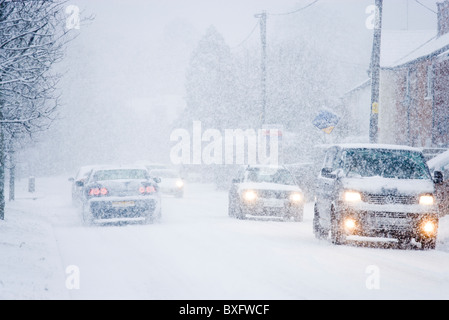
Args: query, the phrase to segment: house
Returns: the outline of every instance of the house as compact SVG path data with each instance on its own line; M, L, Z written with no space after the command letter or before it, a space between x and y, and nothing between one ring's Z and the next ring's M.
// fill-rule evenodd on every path
M380 84L379 143L403 144L416 147L428 148L449 147L449 56L449 0L444 2L437 4L438 10L438 30L436 35L423 43L398 60L388 63L384 61L382 67Z
M380 83L379 116L379 143L402 144L424 148L449 148L449 0L437 4L438 10L438 31L395 31L383 30L382 41ZM370 80L345 94L342 99L347 108L357 110L360 115L355 120L364 132L368 132L366 116L369 120L371 91Z

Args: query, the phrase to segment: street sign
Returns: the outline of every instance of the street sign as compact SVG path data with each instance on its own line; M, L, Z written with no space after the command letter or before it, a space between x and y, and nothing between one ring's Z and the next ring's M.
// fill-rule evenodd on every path
M325 110L321 110L317 117L313 120L313 125L327 134L331 134L339 122L340 118L340 117L333 113L329 111Z

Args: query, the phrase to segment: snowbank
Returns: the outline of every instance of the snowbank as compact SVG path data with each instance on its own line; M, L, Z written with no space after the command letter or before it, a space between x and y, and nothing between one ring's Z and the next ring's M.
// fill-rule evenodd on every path
M68 298L65 286L64 271L60 260L60 256L51 223L45 212L38 209L37 203L44 197L42 193L30 193L19 187L17 191L15 202L7 202L7 208L4 221L0 221L0 250L2 258L0 262L0 300L37 300L64 299Z

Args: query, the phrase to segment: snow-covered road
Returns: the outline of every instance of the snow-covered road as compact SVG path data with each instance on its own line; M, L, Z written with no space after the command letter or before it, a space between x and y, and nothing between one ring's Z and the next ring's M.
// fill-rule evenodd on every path
M305 221L300 223L271 220L235 220L227 216L227 193L215 190L213 186L200 184L187 185L184 199L163 197L163 217L160 223L152 225L112 225L85 227L81 225L78 209L71 204L70 184L65 177L37 178L35 200L19 187L17 201L7 204L11 217L0 223L0 231L5 238L0 244L4 259L0 264L0 299L71 299L240 300L355 299L449 299L449 216L441 221L439 242L435 251L403 250L390 243L387 249L379 244L335 246L326 241L315 239L312 232L312 203L306 204Z

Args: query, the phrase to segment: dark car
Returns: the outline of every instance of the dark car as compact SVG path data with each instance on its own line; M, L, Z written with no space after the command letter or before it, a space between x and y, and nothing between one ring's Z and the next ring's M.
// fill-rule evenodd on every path
M143 220L148 224L161 218L161 203L158 184L155 180L150 177L149 173L145 167L135 166L105 166L94 168L89 176L88 180L84 183L83 204L83 220L88 224L101 221L130 220Z
M304 194L296 182L291 172L284 167L270 166L249 166L238 174L238 177L232 181L232 185L229 191L229 216L244 220L247 216L266 217L278 217L287 220L292 218L296 221L303 221L304 203Z
M418 149L408 147L370 144L351 144L333 146L327 149L323 167L317 181L315 209L313 224L314 232L317 238L326 238L330 232L332 243L339 244L344 242L347 236L382 237L397 239L401 244L409 244L413 238L420 243L422 248L434 249L436 245L439 219L438 211L435 199L435 183L441 183L441 173L436 173L436 180L433 180L422 152Z
M69 178L69 181L72 182L71 195L72 193L72 200L73 204L78 205L82 203L84 185L93 169L96 166L90 165L86 166L81 166L74 177Z

